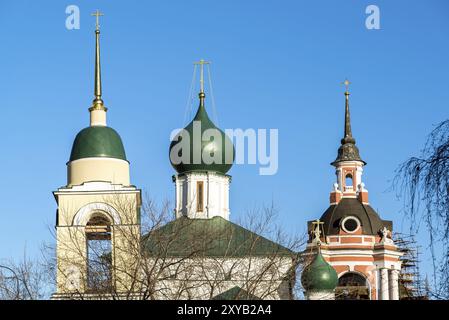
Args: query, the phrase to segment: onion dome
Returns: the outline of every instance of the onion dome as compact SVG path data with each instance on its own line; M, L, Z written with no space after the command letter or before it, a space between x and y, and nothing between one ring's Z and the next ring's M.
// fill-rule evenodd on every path
M335 289L338 283L338 276L334 268L328 263L325 260L319 251L316 255L314 259L303 271L301 277L301 281L302 285L306 291L331 291Z
M118 133L112 128L104 126L92 126L82 129L77 135L74 141L70 157L70 161L78 160L82 158L97 157L105 157L126 160L126 155L122 141Z
M345 95L345 120L344 137L341 141L341 145L338 150L338 154L336 160L331 164L334 165L343 161L360 161L366 164L361 158L360 156L358 147L356 146L356 142L352 135L350 118L349 101L349 97L350 93L346 90ZM348 86L350 82L347 80L343 83Z
M192 121L182 130L175 136L170 145L169 152L170 161L173 167L178 173L182 173L194 171L208 171L225 174L229 171L233 164L235 151L231 139L210 120L204 105L205 95L203 87L203 73L201 68L201 90L199 94L199 98L200 102L198 110ZM200 62L201 66L205 63L202 59Z

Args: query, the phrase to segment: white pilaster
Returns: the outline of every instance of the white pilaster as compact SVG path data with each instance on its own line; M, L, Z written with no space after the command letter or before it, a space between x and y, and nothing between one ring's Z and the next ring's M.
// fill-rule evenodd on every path
M384 268L383 267L380 271L380 284L381 290L380 299L383 300L388 300L390 299L389 292L389 280L388 269Z
M389 275L389 286L390 296L390 300L399 300L399 272L400 271L392 269L394 270L390 270Z

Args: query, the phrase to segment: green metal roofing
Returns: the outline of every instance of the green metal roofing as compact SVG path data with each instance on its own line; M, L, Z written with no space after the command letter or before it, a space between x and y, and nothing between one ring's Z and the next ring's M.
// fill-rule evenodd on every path
M247 292L247 291L243 289L238 286L236 286L232 288L215 296L210 300L261 300L260 298Z
M95 157L106 157L126 160L126 155L122 141L118 133L112 128L105 126L92 126L85 128L78 133L74 141L70 157L70 161L72 161L84 158Z
M190 138L190 154L187 163L175 163L170 155L170 161L173 167L178 173L182 173L190 171L213 171L225 174L229 171L233 163L235 155L233 143L227 135L217 127L215 125L210 119L202 102L201 102L197 112L192 122L185 127L173 140L170 145L170 154L173 147L182 141L182 139ZM217 136L221 136L221 141L217 141L213 140L214 135L211 135L211 139L204 141L202 140L203 134L207 129L210 134L211 130L215 131ZM194 141L194 138L198 135L194 135L194 122L201 124L201 129L199 137L202 141ZM210 154L212 159L218 158L220 161L209 163L205 163L202 155L207 152ZM198 156L199 162L194 164L194 154ZM229 152L228 158L226 158L226 152Z
M334 268L328 263L324 259L320 252L318 252L315 257L313 261L303 270L301 278L301 282L304 288L308 291L321 291L334 290L338 283L338 276Z
M177 256L192 256L221 257L264 256L273 255L286 256L291 255L292 257L296 256L294 252L274 242L244 228L221 217L216 217L208 219L190 219L186 217L181 217L167 224L160 228L153 230L142 238L142 245L145 251L151 255L176 257Z

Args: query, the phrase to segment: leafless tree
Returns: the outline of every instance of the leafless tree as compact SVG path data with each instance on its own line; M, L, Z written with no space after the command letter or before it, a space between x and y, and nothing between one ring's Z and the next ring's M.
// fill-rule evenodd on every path
M289 235L276 223L277 213L273 205L249 211L236 225L221 218L204 219L174 218L170 203L166 202L160 207L147 198L141 205L139 227L114 226L113 222L100 215L93 214L87 225L69 231L63 243L42 245L41 256L36 259L24 258L19 262L8 261L0 264L0 299L48 299L58 286L56 274L65 278L64 286L73 286L70 290L53 298L86 299L211 299L215 298L238 299L293 299L301 295L301 288L296 279L302 265L299 253L306 240L306 235ZM135 206L119 197L103 199L115 208L126 221L126 216L135 216ZM115 244L113 252L110 245L113 233L120 236L120 244ZM57 259L57 249L66 253ZM55 239L58 233L51 229Z
M0 300L32 300L43 299L49 296L48 292L53 289L48 284L47 273L43 272L43 265L40 259L31 259L24 253L23 259L18 262L11 260L0 262Z
M438 299L449 299L449 181L449 119L441 123L430 133L420 156L410 158L398 167L393 185L399 196L403 198L405 211L411 221L411 233L415 233L423 221L431 241L429 246L432 257L434 271L432 297Z
M272 206L258 209L248 213L241 223L245 228L220 218L204 219L174 218L168 201L158 208L152 200L146 199L141 206L140 227L122 232L119 226L107 225L111 223L98 217L93 223L86 226L84 239L90 244L89 237L103 239L110 230L121 235L120 245L115 244L113 254L99 248L94 260L87 256L84 243L79 241L79 230L74 230L62 245L66 251L70 250L67 263L59 260L57 264L60 272L67 273L67 264L79 263L75 270L81 270L81 281L87 281L87 286L81 286L63 297L82 299L212 299L227 291L231 298L258 299L291 299L295 297L298 290L295 277L300 264L298 253L307 240L305 235L288 236L276 223L276 209ZM134 207L122 199L109 197L106 201L114 207L123 216L135 214ZM73 259L74 254L85 258ZM63 274L69 278L70 274Z

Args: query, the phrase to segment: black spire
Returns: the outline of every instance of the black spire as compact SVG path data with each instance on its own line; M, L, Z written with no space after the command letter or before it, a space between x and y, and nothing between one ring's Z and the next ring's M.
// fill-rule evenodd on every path
M336 160L331 164L334 165L339 162L344 161L360 161L366 164L361 158L359 154L359 151L356 145L355 146L356 142L352 135L350 118L349 99L350 94L347 89L344 94L345 94L345 119L344 136L341 140L341 145L338 150L338 154ZM347 86L349 85L349 81L345 80L344 84Z

